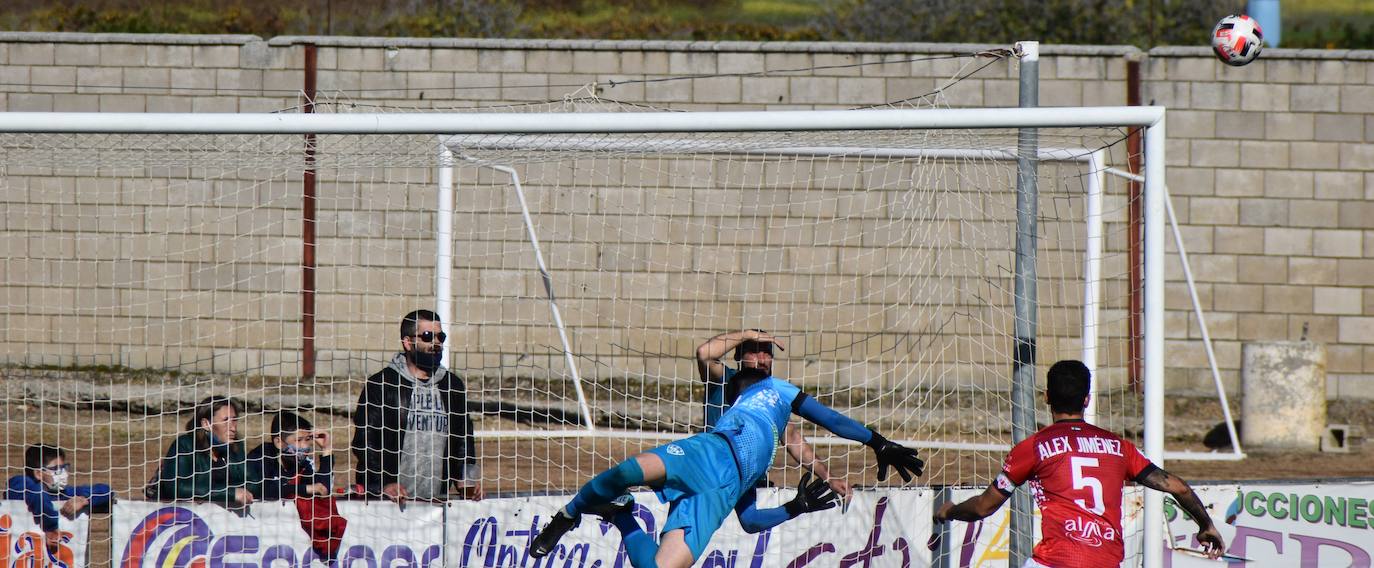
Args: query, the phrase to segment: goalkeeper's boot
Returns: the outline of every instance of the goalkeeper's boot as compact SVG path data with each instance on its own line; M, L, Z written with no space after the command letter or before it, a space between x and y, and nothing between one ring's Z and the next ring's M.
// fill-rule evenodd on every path
M551 553L564 534L578 526L580 519L569 516L560 508L540 532L531 542L529 551L531 556L535 558L541 558Z
M615 516L623 512L634 512L635 502L633 496L627 493L618 497L607 503L600 505L589 507L586 513L596 515L608 522L614 521Z

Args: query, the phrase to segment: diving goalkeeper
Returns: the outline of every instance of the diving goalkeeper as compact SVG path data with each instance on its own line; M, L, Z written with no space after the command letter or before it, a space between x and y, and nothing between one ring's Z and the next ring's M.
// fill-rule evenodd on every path
M600 514L618 527L633 567L688 567L700 558L712 536L733 508L743 528L750 533L762 532L798 515L834 507L838 499L822 479L803 478L796 497L781 507L761 509L756 506L754 486L770 467L790 416L794 413L838 435L870 446L877 454L879 482L885 479L891 467L907 482L925 466L914 450L889 441L874 431L816 401L791 384L754 368L744 368L734 376L740 390L735 403L722 415L713 430L649 450L604 471L582 487L530 543L530 555L538 559L551 553L563 535L577 526L582 513ZM671 505L659 544L638 525L627 491L630 487L650 485L662 499Z

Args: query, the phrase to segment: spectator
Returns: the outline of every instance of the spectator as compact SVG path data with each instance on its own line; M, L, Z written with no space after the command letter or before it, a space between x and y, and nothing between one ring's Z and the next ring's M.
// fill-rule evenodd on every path
M73 520L85 511L108 512L114 496L108 484L78 485L69 485L70 468L64 450L55 446L40 444L27 447L24 456L24 473L10 478L8 483L7 500L23 500L44 534L47 547L55 552L60 542L58 513ZM64 501L59 509L55 501Z
M306 497L327 496L331 493L333 460L330 451L330 441L327 432L313 430L313 425L306 419L291 411L281 411L273 419L271 425L272 438L252 450L248 455L248 464L251 474L262 480L260 497L265 500L293 499L298 496Z
M333 566L348 522L339 512L332 491L332 460L330 439L326 432L316 431L308 420L292 412L280 411L271 423L272 439L254 449L248 457L250 471L262 480L262 498L267 500L294 499L302 528L311 539L312 547L325 564Z
M445 334L441 328L439 315L427 310L416 310L404 316L400 329L401 352L395 355L388 366L367 379L353 416L355 431L351 446L357 461L358 474L357 481L369 495L382 495L398 503L410 499L445 499L452 488L468 499L481 499L483 495L472 422L466 411L466 389L462 379L441 366Z
M249 472L243 442L238 440L238 420L242 410L241 404L231 398L220 396L210 396L197 404L194 414L186 426L186 432L178 436L164 456L159 473L149 487L149 497L156 499L203 500L234 508L246 506L252 503L255 495L260 489L260 480Z

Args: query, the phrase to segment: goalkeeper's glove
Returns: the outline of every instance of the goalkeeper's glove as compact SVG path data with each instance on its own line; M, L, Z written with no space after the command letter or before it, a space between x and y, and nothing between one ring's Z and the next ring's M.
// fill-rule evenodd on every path
M920 476L923 470L924 462L918 456L915 450L890 441L875 431L872 431L872 437L866 444L875 451L879 467L877 479L880 483L886 479L889 466L893 468L902 478L906 482L910 482L913 476Z
M794 518L805 513L820 511L835 507L839 497L829 486L824 479L817 477L813 479L811 472L806 472L798 483L796 496L784 505L789 517Z

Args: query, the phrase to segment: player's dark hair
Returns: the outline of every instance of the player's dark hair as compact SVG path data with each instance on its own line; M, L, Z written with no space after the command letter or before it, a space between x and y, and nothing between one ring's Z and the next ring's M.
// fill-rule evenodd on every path
M55 446L44 444L36 444L25 449L24 458L25 473L33 477L37 478L37 471L46 466L46 464L54 459L59 458L66 460L65 452L60 448Z
M421 309L412 311L403 317L401 324L401 337L409 337L415 335L418 322L421 321L442 322L440 318L434 311Z
M733 357L736 362L741 361L745 353L752 352L766 352L773 356L773 344L769 342L759 342L751 340L747 340L738 344L734 351ZM761 333L768 333L761 329L751 329Z
M1061 360L1053 365L1047 373L1047 391L1050 407L1055 413L1072 414L1081 414L1085 407L1085 400L1089 393L1091 378L1091 373L1084 363L1076 360Z
M299 430L309 430L313 429L313 424L305 418L293 412L284 410L277 413L274 417L271 423L271 430L273 438L282 438L289 433L293 433Z

